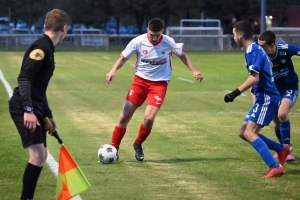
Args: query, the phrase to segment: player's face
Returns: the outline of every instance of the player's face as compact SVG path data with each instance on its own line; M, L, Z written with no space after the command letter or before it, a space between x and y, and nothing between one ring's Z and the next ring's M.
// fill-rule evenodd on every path
M234 39L236 43L239 47L242 47L243 46L242 41L242 35L241 34L236 32L236 28L233 28Z
M267 54L267 55L271 56L275 54L276 48L274 43L270 45L266 44L266 41L258 40L258 44L262 47Z
M147 28L147 31L148 37L151 43L153 44L157 43L162 35L164 30L154 32Z

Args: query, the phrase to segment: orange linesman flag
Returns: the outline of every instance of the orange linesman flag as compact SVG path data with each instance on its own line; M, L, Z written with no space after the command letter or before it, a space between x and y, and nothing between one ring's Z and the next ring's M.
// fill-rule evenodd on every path
M72 156L68 150L64 145L62 145L60 150L58 176L57 181L56 196L57 200L68 200L73 197L77 195L91 187L90 183L88 181L81 170Z

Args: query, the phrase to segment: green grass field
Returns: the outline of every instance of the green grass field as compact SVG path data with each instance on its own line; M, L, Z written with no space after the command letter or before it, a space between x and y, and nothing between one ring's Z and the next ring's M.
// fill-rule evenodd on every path
M268 168L254 149L238 137L237 131L252 103L249 92L245 92L245 96L240 96L232 103L227 104L222 100L227 90L232 90L242 84L248 75L245 67L244 54L240 52L231 53L225 52L187 52L194 64L205 75L202 83L185 81L181 79L194 80L191 73L175 56L172 77L165 102L156 119L151 135L144 144L145 162L136 162L132 145L138 133L139 126L143 119L144 105L137 111L130 122L119 152L120 160L114 164L106 165L97 162L97 151L102 144L109 143L114 126L121 110L128 89L133 77L135 61L132 57L118 73L114 81L108 85L105 77L121 52L59 52L55 53L57 66L47 92L50 107L58 124L58 132L93 187L81 194L83 200L154 200L208 199L237 200L246 199L277 200L282 199L289 200L300 199L300 102L296 103L290 114L292 133L293 153L297 159L295 162L286 164L286 173L281 178L261 179ZM0 141L0 195L3 200L19 199L24 168L28 160L27 150L23 150L18 133L8 113L8 95L3 84L0 86ZM0 69L13 89L17 84L17 78L24 52L0 52ZM56 178L47 165L43 169L36 191L35 199L55 200ZM48 137L49 152L57 159L60 146L54 138ZM271 124L261 131L272 139L276 138ZM300 57L294 57L293 60L297 71L300 75Z

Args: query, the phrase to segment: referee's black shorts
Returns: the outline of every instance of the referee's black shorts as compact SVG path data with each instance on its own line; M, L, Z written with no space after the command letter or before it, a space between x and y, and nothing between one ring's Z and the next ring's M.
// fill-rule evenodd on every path
M14 94L11 98L9 102L9 109L11 117L14 122L17 129L20 135L23 147L26 148L34 144L39 144L43 143L45 148L46 146L47 148L46 137L47 134L45 128L45 124L43 121L43 104L41 103L33 102L33 111L40 125L41 126L36 126L35 132L31 132L24 124L24 110L23 110L19 96Z

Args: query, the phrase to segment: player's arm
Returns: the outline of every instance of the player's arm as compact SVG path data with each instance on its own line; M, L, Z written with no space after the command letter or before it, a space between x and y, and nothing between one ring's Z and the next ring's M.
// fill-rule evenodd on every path
M249 89L253 86L259 82L259 74L255 72L252 72L248 78L242 85L237 88L241 93Z
M288 45L288 52L289 52L291 56L296 55L300 56L299 51L300 53L300 47L298 46L293 45L289 44Z
M113 67L110 71L106 76L106 80L108 84L109 83L114 79L116 75L116 71L120 69L125 63L128 59L124 57L121 54L121 56L115 63Z
M136 38L135 38L131 40L126 47L122 52L120 57L115 63L113 67L110 71L106 76L106 80L108 84L114 79L116 75L116 71L120 69L125 63L133 54L137 52L137 47L138 43Z
M31 92L32 80L39 68L42 66L44 57L45 57L45 51L40 48L36 48L31 51L27 57L25 52L25 54L22 65L20 73L18 77L18 82L20 98L22 106L24 109L24 125L33 132L35 130L37 125L40 125L37 119L32 110L28 108L33 108L33 105L31 97Z
M249 89L259 82L259 73L252 71L252 72L246 81L240 86L232 92L225 95L224 100L227 104L229 102L233 102L233 100L243 92Z
M200 83L203 79L203 77L202 73L199 72L194 66L192 62L188 56L183 52L182 53L179 57L180 59L190 70L192 72L195 79L200 81Z
M31 90L32 78L35 74L37 69L40 67L41 63L39 60L39 62L31 59L29 58L24 58L23 65L21 68L21 71L18 77L18 81L19 91L20 95L21 103L23 107L24 108L28 106L33 106L31 96Z

